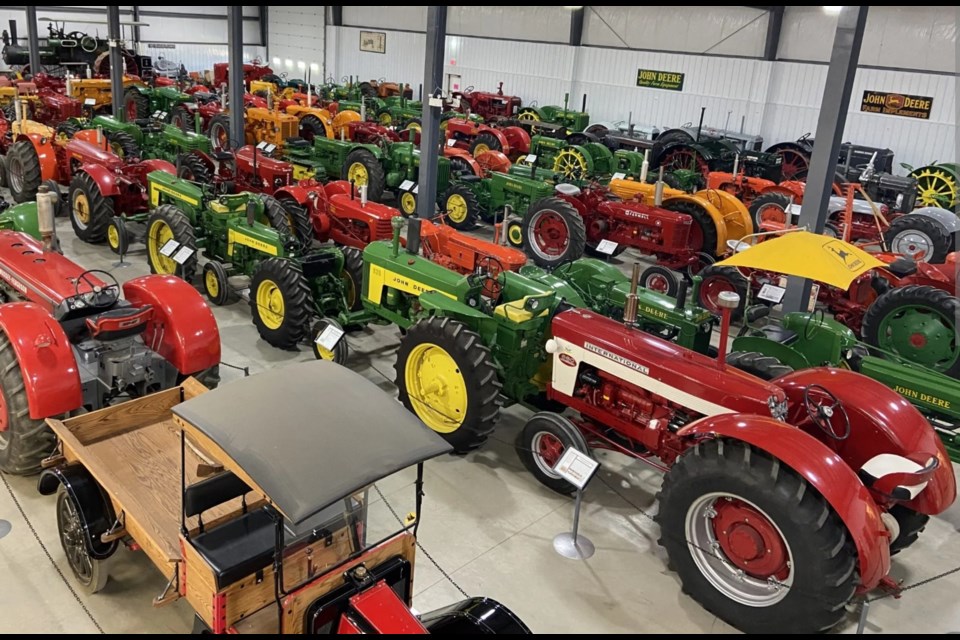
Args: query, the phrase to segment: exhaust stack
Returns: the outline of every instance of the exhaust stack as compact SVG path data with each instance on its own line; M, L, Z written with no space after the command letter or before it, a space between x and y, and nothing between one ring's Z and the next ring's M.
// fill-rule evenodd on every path
M640 263L634 263L631 278L630 291L627 295L624 310L624 324L631 327L637 326L638 303L637 290L639 285L640 271Z
M59 198L59 194L51 192L47 184L41 184L38 190L37 197L38 226L41 237L41 240L45 250L59 252L58 242L57 242L55 226L55 203Z
M727 291L723 291L718 294L717 304L720 308L722 313L720 338L717 357L718 366L720 370L726 370L726 365L725 360L728 348L727 345L732 316L732 312L739 307L741 299L738 293Z
M659 175L655 187L654 205L661 208L663 202L664 188L665 184L663 180L664 174L664 168L661 166L659 170Z

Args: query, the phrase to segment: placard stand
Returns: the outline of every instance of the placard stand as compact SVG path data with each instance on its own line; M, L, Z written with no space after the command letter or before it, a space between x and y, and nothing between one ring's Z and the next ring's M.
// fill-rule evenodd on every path
M587 454L573 447L568 447L563 454L553 469L555 473L572 484L577 489L576 494L572 531L558 534L553 541L554 550L564 558L585 560L593 556L596 548L590 539L578 533L583 491L599 467L599 463Z
M583 490L579 488L576 493L576 497L572 532L559 533L553 540L554 550L563 557L571 559L587 559L593 556L595 552L595 546L587 537L578 534L579 522Z

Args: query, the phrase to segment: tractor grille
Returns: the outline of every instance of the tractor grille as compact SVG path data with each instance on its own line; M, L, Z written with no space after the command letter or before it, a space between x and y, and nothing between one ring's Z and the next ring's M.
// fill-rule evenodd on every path
M393 231L391 221L390 219L385 220L381 219L376 221L375 230L376 237L369 240L383 240L392 238Z
M450 180L451 164L449 160L441 157L438 163L438 172L437 183L438 189L446 189L449 184Z
M280 124L281 140L285 141L290 138L294 138L299 136L299 120L293 119L282 118Z

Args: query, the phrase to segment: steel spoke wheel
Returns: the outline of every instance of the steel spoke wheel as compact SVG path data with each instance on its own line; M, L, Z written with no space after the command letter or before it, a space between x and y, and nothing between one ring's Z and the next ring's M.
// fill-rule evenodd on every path
M102 565L102 561L94 559L89 553L86 544L83 524L74 501L66 491L61 487L57 496L57 522L60 541L70 567L75 577L82 587L89 593L95 593L99 591L105 586L108 576Z

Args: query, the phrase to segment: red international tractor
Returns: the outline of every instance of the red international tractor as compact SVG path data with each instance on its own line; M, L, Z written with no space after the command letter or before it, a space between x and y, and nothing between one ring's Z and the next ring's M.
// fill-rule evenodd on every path
M478 156L489 151L499 151L506 155L510 160L515 161L521 156L529 154L530 148L530 135L523 128L516 126L508 126L497 128L460 118L454 118L446 121L446 145L469 151L473 156Z
M520 97L504 95L502 88L504 83L500 81L497 93L479 91L475 91L473 86L468 87L462 92L453 92L453 96L460 99L460 106L458 110L463 113L473 113L488 121L503 118L511 119L518 117L522 103Z
M271 81L272 78L279 78L274 73L271 67L261 64L259 60L255 60L250 63L243 63L243 76L244 86L248 88L251 81L260 80ZM214 64L214 87L219 88L223 86L229 86L229 64L224 62Z
M212 387L219 381L220 337L215 319L199 293L179 278L167 276L145 276L120 284L109 272L87 270L24 233L0 230L0 288L4 302L0 307L0 468L4 473L29 474L39 470L41 460L53 453L54 437L43 420L72 412L96 410L125 398L136 397L173 387L192 374ZM46 224L52 233L54 216L50 210Z
M563 311L552 320L552 336L545 349L552 354L552 377L547 386L547 398L575 410L577 414L536 413L526 424L517 440L517 451L525 466L548 488L567 494L574 488L553 469L570 446L590 455L591 449L607 449L641 460L665 471L656 518L670 567L677 572L684 591L714 614L743 631L759 633L813 633L833 627L846 615L845 607L855 595L896 584L888 577L892 554L914 542L929 516L946 511L957 495L951 460L935 431L911 403L885 385L846 369L812 368L765 380L724 363L731 308L739 305L736 295L725 296L719 356L714 359L636 329L636 300L628 301L623 324L583 309Z
M50 126L54 126L71 118L79 118L83 115L81 101L64 94L61 90L56 90L30 82L18 82L14 85L4 77L0 76L0 101L2 101L4 114L9 121L17 120L17 107L15 103L20 102L20 110L24 119L32 120Z

